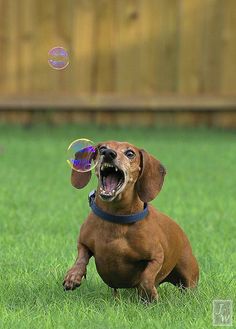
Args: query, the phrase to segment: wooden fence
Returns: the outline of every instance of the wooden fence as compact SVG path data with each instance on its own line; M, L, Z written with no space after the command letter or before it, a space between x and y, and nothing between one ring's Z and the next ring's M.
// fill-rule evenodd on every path
M97 93L154 94L172 93L193 95L200 94L236 95L236 0L66 0L0 0L0 95L24 95L56 93L61 94ZM68 49L70 56L70 65L63 71L57 72L49 67L47 61L48 50L54 46L63 46Z
M73 97L101 95L129 98L137 95L147 97L173 97L178 100L187 97L230 97L235 99L236 93L236 0L230 0L46 0L0 0L0 105L5 106L14 98L23 100L58 97L73 100ZM55 46L63 46L68 50L70 63L66 70L58 71L51 69L47 62L48 50ZM90 106L94 103L92 97Z

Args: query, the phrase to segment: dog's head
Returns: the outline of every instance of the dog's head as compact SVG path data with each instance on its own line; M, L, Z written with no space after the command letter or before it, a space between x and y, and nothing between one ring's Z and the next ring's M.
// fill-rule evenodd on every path
M166 171L160 162L147 152L132 145L126 142L121 142L109 141L97 145L98 153L97 152L98 162L95 171L98 178L98 187L97 192L102 200L110 202L117 198L122 196L122 194L128 191L136 191L140 199L144 202L148 202L154 199L160 191L163 184ZM72 170L71 182L74 187L78 188L82 188L87 185L91 177L91 172L82 173Z

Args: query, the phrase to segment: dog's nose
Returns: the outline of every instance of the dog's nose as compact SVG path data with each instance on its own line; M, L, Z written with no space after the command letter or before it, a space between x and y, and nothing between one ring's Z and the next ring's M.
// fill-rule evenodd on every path
M105 156L104 157L105 162L106 161L110 161L114 160L117 156L117 154L114 150L110 149L104 149L103 151L102 149L101 155Z

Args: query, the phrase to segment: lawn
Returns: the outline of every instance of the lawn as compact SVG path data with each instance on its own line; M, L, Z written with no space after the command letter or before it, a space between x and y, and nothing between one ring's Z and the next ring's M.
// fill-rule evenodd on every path
M236 132L208 129L134 128L126 129L71 126L58 127L42 126L23 128L16 126L0 126L0 276L0 328L44 328L99 328L104 329L125 328L212 328L212 304L214 299L234 299L236 294L235 270L236 266L236 203L235 199L236 193ZM89 211L87 200L88 192L96 186L95 177L84 190L75 190L70 184L70 170L66 162L66 149L70 142L79 137L86 137L96 141L111 139L120 140L127 140L147 150L161 160L168 172L163 189L153 204L178 222L188 235L195 254L200 264L200 282L196 291L183 293L170 284L164 284L159 289L159 302L148 307L138 302L135 291L122 289L120 300L113 299L111 290L105 285L97 274L93 260L89 263L87 279L80 288L72 292L63 292L62 285L64 274L74 261L76 254L76 241L80 226Z

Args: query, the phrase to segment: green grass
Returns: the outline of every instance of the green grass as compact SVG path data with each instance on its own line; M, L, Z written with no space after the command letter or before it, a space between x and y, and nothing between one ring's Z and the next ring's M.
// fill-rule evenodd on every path
M217 299L234 299L236 288L235 278L236 254L235 229L236 201L235 167L236 161L236 136L235 132L200 129L140 128L125 129L71 126L57 127L37 126L33 128L25 129L15 126L0 126L0 277L0 327L4 328L110 328L212 328L212 300ZM147 307L139 303L133 290L122 290L120 300L114 300L111 291L102 281L96 272L93 259L89 264L87 279L77 291L65 293L62 288L64 274L74 261L76 254L76 241L80 226L88 212L87 195L97 182L94 178L84 190L80 191L73 189L70 184L70 171L66 163L65 149L71 141L80 137L87 137L95 141L111 139L127 140L149 151L162 161L168 171L163 190L157 199L153 201L154 205L177 221L189 236L194 252L200 264L201 276L198 289L194 292L182 293L168 283L159 288L160 302Z

